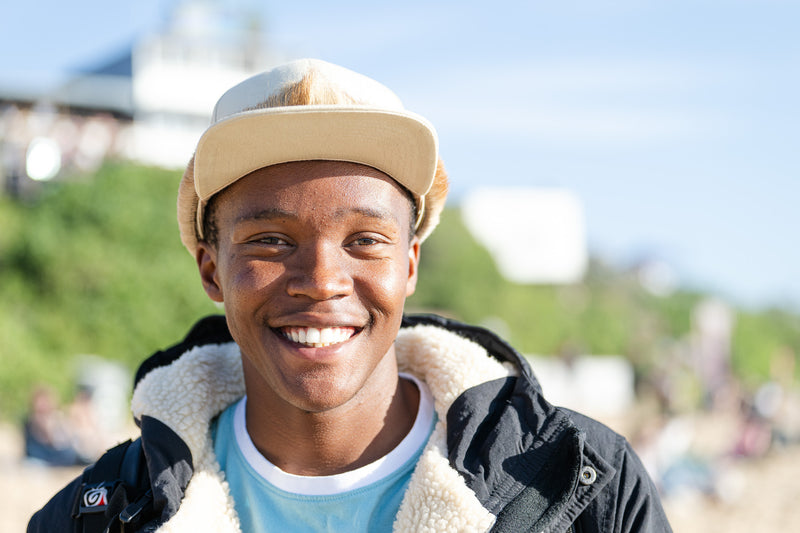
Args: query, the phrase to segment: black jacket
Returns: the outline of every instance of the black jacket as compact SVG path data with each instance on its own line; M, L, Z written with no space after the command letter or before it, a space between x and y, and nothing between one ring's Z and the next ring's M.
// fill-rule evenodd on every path
M487 330L434 316L407 316L395 344L400 368L425 380L434 395L439 421L413 476L393 529L400 531L465 531L550 532L573 531L588 533L671 531L652 481L625 439L594 420L547 403L527 362L505 342ZM137 475L150 487L146 510L132 520L127 530L150 531L168 522L171 530L238 531L238 520L218 467L208 433L208 422L244 393L240 355L222 317L209 317L199 322L182 342L147 359L138 370L132 410L142 430L141 446L144 459ZM27 531L82 531L74 517L86 488L79 479L70 484L33 517ZM113 516L141 494L136 494L106 511Z

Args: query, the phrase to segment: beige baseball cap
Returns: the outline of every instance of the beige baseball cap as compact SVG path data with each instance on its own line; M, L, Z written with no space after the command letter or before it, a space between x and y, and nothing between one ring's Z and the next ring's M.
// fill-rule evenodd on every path
M397 96L382 84L355 72L320 60L302 59L285 64L247 79L224 93L215 106L210 127L202 135L182 180L178 200L178 218L183 244L194 254L198 240L203 239L203 218L205 206L214 195L255 170L280 163L311 160L330 160L360 163L382 171L410 191L417 203L416 231L425 230L424 238L433 228L443 205L426 207L426 198L435 180L445 181L434 189L445 189L438 203L443 204L446 193L446 175L438 157L438 139L434 128L426 119L405 109Z

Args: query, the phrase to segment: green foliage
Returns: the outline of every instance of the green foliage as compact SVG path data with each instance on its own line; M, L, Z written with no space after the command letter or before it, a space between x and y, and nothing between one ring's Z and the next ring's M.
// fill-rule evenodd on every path
M445 314L457 314L460 319L469 322L475 322L485 318L487 309L499 308L499 295L496 288L502 284L502 278L494 266L493 260L486 250L478 246L461 223L456 211L446 210L437 229L422 246L417 290L407 304L408 310L425 309Z
M666 297L657 297L645 291L634 276L621 273L595 260L591 262L585 281L573 286L518 285L504 280L497 270L489 254L472 239L463 225L458 210L450 209L444 212L440 226L423 246L417 293L409 300L408 309L414 311L433 310L470 323L489 323L495 328L499 326L515 347L526 353L550 354L569 353L621 354L630 358L639 373L646 373L655 368L663 368L669 359L674 359L674 345L690 342L692 310L705 295L681 291ZM760 380L768 376L771 362L777 352L790 353L794 360L800 353L800 318L784 310L758 313L739 311L737 315L732 342L732 360L734 372L746 381Z
M519 285L506 281L499 273L489 253L475 242L464 227L457 210L449 209L443 215L441 224L423 246L417 294L409 301L409 308L443 310L466 322L479 323L486 321L505 324L512 343L524 352L549 354L569 350L590 351L594 353L627 353L634 338L644 328L657 329L656 334L669 334L672 323L661 317L641 313L647 302L640 288L597 263L593 264L585 284L560 287L540 285Z
M0 418L20 417L33 385L44 382L57 388L66 399L72 390L76 355L95 354L121 362L132 371L145 356L178 340L198 317L219 311L204 294L192 259L180 244L174 213L179 173L124 164L109 164L92 176L48 186L34 202L25 204L0 196ZM474 241L461 222L458 210L448 209L439 228L423 246L417 292L407 303L407 311L433 311L468 322L490 325L522 352L543 354L572 353L621 354L630 357L639 372L686 363L675 360L674 346L689 339L692 309L704 295L680 291L668 297L656 297L643 290L636 279L594 260L583 283L571 286L515 285L502 278L488 252ZM800 319L787 311L776 310L765 312L738 312L733 339L733 369L746 380L758 380L770 375L777 352L793 364L800 351Z
M123 362L131 370L148 354L178 339L196 318L216 310L204 294L192 259L180 243L175 218L175 199L179 175L174 172L110 163L93 176L82 181L52 184L33 202L25 205L8 198L0 198L0 339L0 416L19 415L34 383L48 383L67 395L72 387L75 355L94 354Z
M770 378L784 380L788 376L780 375L785 369L775 364L784 364L783 360L787 354L791 357L800 353L800 318L783 310L773 309L761 313L739 312L732 342L732 354L733 364L740 374L751 380ZM788 369L796 365L796 357Z

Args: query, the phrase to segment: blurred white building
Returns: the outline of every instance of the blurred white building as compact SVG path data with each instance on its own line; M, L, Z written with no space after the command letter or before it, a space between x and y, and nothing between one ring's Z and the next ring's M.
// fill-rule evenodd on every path
M27 173L28 168L42 169L44 162L26 161L30 153L43 155L52 168L90 170L108 156L119 156L147 164L179 168L189 160L199 137L207 126L214 103L227 88L253 74L285 60L284 56L268 48L259 15L240 7L233 7L215 0L192 0L179 3L163 27L133 43L131 47L112 59L78 72L55 88L36 93L0 88L0 179L12 193L22 192L30 178L47 177L47 172L32 176ZM56 151L29 150L33 142L39 147L47 145L42 139L54 140ZM54 157L60 158L61 165L54 165Z
M555 405L566 407L607 422L627 414L635 403L635 387L633 366L625 357L613 355L583 355L575 357L569 361L559 358L529 355L527 357L549 401Z
M170 24L164 31L148 36L135 46L132 55L132 93L134 128L128 155L134 159L164 166L184 166L191 156L199 136L208 125L211 110L222 93L234 84L283 60L280 55L266 48L259 17L252 13L232 10L222 2L194 1L178 5Z
M582 280L588 266L588 256L583 208L578 197L569 191L561 189L527 188L483 188L472 191L462 202L462 217L470 233L490 252L503 276L512 282L539 284L563 284L576 283Z

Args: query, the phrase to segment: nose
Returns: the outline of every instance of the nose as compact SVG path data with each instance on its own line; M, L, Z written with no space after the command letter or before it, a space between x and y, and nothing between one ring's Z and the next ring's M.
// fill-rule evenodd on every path
M348 269L345 255L339 247L332 244L319 243L303 247L295 254L287 284L287 292L290 296L299 297L307 297L311 299L321 301L342 298L352 293L353 281Z

